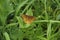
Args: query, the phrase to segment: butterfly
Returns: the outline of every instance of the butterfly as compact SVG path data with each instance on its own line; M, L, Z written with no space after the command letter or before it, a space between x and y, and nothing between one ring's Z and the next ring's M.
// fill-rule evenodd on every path
M26 24L31 24L35 19L35 17L33 16L31 16L23 14L22 16L23 20Z

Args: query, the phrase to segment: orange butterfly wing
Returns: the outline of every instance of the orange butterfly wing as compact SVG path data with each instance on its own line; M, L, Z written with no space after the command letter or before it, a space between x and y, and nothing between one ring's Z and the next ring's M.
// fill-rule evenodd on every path
M29 24L33 22L35 19L35 17L34 16L22 15L22 17L25 23Z

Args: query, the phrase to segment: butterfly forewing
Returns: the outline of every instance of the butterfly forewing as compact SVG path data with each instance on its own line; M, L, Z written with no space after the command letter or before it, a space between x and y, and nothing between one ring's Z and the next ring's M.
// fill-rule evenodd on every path
M33 22L35 19L35 17L34 16L22 15L22 17L25 23L29 24Z

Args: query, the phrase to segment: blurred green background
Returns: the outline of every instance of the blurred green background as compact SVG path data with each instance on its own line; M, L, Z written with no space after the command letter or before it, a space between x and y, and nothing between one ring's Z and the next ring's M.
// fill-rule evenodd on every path
M0 40L60 40L60 0L0 0ZM36 17L36 20L34 21L30 24L28 24L24 23L24 22L21 16L23 14L25 14Z

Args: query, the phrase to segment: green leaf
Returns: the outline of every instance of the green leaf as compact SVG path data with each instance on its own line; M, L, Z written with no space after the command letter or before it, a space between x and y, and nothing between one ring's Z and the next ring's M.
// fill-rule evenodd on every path
M24 28L24 26L23 21L21 17L16 17L18 21L19 26L20 28Z
M4 32L3 35L4 35L6 40L10 40L9 34L6 32Z
M6 22L7 16L9 15L9 11L10 13L13 9L14 8L10 5L10 3L11 5L10 0L0 0L0 19L3 25L5 25L5 20Z
M26 15L34 16L33 15L33 13L31 7L28 11L27 9Z
M25 1L21 3L17 6L15 15L17 15L17 14L21 8L21 7L25 5L28 0Z

